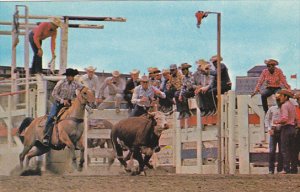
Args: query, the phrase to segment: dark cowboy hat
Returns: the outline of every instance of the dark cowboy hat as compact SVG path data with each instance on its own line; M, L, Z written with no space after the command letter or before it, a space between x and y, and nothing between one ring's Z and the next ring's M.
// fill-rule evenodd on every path
M187 69L191 67L191 65L187 63L182 63L181 66L181 70Z
M277 94L280 94L285 95L291 98L295 97L294 96L294 94L290 91L286 89L283 89L277 92Z
M277 60L271 59L267 59L269 60L265 60L264 63L268 65L278 65L279 64Z
M62 74L68 76L73 76L73 77L79 74L78 70L76 69L69 68L65 70L67 71L66 72Z

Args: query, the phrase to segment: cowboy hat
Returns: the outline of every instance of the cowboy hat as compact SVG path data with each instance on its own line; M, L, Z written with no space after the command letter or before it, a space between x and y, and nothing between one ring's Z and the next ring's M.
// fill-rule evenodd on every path
M198 67L199 65L202 70L206 70L210 68L210 66L209 62L208 62L203 59L198 59L200 60L196 61L196 65L197 63Z
M156 67L149 67L148 70L149 74L160 73L161 71Z
M86 71L92 71L92 72L96 71L96 68L92 67L94 66L90 66L86 68L83 69Z
M278 65L279 64L277 60L271 59L267 59L269 60L265 60L264 63L268 65Z
M277 92L279 94L285 95L292 98L294 97L294 94L290 91L286 89L283 89Z
M141 72L139 70L135 69L134 69L129 73L132 74L139 74Z
M113 77L119 77L120 75L119 71L115 70L117 71L113 71L112 74Z
M60 19L56 17L52 17L49 19L51 23L52 23L58 27L61 27L62 25L62 23Z
M144 75L140 78L140 82L148 82L149 80L148 76Z
M170 70L175 69L177 69L177 65L175 64L171 64L170 66Z
M214 62L218 60L218 56L216 55L214 56L212 56L210 60L212 62ZM220 61L224 60L223 59L220 55Z
M300 97L300 93L298 93L294 95L294 99L299 99Z
M73 77L79 74L79 73L77 69L68 68L67 70L66 68L66 72L61 75L72 76Z
M187 69L191 67L191 65L187 63L182 63L181 66L181 70Z

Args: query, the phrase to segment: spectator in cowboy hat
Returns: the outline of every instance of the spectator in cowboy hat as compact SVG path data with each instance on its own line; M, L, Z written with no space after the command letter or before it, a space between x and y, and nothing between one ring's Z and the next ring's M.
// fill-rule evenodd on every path
M130 114L133 108L133 105L131 101L134 88L140 84L139 79L140 70L134 69L130 72L131 77L126 83L126 84L123 94L124 92L124 100L127 101L127 107L129 110L129 112Z
M125 87L125 82L120 77L120 72L116 70L112 72L112 76L105 79L103 84L100 87L99 92L100 102L102 102L99 106L98 108L102 110L109 107L112 107L112 103L110 102L114 101L114 106L118 114L120 111L120 107L121 101L123 97L123 91ZM106 99L105 97L105 91L106 87L108 90L108 95Z
M52 130L54 121L54 118L60 110L61 108L70 106L71 105L71 101L75 98L76 92L76 90L79 90L83 88L82 84L81 84L76 81L74 81L74 77L79 73L77 69L68 68L64 74L62 75L66 75L66 79L61 79L63 80L58 81L52 92L52 95L55 100L52 106L46 122L44 133L45 133L45 136L43 140L43 144L47 146L49 145L50 138L52 134Z
M254 91L251 96L252 97L256 94L260 92L260 89L264 82L265 84L265 90L261 93L261 97L263 108L265 112L265 114L268 110L268 107L267 98L275 93L280 90L283 85L286 89L290 89L290 85L287 83L286 78L280 68L276 67L279 63L277 60L272 59L268 59L263 62L267 65L267 69L264 69L261 74L258 81Z
M281 127L281 146L283 158L283 170L285 170L281 173L285 174L289 173L296 174L298 171L297 167L298 155L295 145L296 141L295 142L296 113L296 109L295 107L290 100L295 95L289 90L283 89L279 91L278 91L281 107L280 111L281 113L279 120L277 120L273 123L280 125Z
M43 54L42 43L43 40L49 37L51 37L51 45L52 59L56 58L55 52L56 44L57 28L62 26L62 23L60 19L55 17L53 17L48 20L51 22L43 22L41 23L33 29L32 30L29 34L29 41L31 46L34 53L31 70L31 74L43 73L42 72L42 58Z
M210 73L210 72L214 66L207 61L203 60L205 59L201 59L197 61L196 60L197 67L197 71L193 74L194 78L195 90L196 99L199 110L200 109L202 117L203 116L208 115L212 113L216 112L216 107L217 107L215 102L216 100L216 95L212 93L212 89L213 83L215 79Z
M132 95L132 100L131 100L134 105L134 108L131 114L131 116L139 116L144 114L147 113L147 112L155 101L155 96L162 97L160 98L164 98L166 97L165 93L164 93L154 86L150 85L149 82L149 78L145 75L141 77L140 81L140 85L134 88L133 97Z
M99 80L97 75L95 74L96 68L92 67L94 66L90 66L86 68L83 69L86 71L86 74L82 75L80 79L80 81L83 85L87 87L94 92L96 100L96 103L98 103L100 102L99 89L100 88L99 84Z
M160 86L160 90L166 94L166 98L159 98L159 103L160 107L159 110L165 113L173 110L173 108L174 100L173 102L174 94L170 89L168 82L170 79L171 78L170 71L169 69L163 69L162 72L162 81Z
M192 75L189 71L189 69L191 66L190 64L186 63L182 63L180 67L183 75L182 80L182 86L180 90L178 95L175 95L175 98L177 110L179 112L179 116L178 119L188 118L192 115L191 114L188 103L188 99L192 97L194 97L194 79Z
M228 91L231 90L231 86L232 84L229 75L227 66L223 63L220 63L221 67L221 94L223 94ZM215 94L217 93L217 64L218 56L216 55L214 56L212 56L210 60L212 63L214 67L214 69L212 68L210 72L210 74L214 76L215 78L212 89ZM220 62L224 60L222 59L224 58L220 57Z

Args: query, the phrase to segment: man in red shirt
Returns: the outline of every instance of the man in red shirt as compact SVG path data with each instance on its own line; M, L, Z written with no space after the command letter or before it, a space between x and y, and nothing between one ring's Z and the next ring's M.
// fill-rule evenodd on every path
M42 73L42 61L43 51L41 45L42 47L42 40L47 39L45 38L51 37L51 48L52 56L53 60L56 57L55 52L57 29L59 26L60 28L62 24L61 19L53 17L55 18L50 18L50 22L42 22L29 33L29 41L31 45L32 49L34 53L31 71L31 74Z
M287 89L290 90L290 86L287 82L285 77L283 74L282 70L274 66L278 65L278 61L277 61L273 59L269 59L264 61L268 68L263 70L260 76L254 92L251 96L252 97L256 94L260 92L260 88L264 82L266 88L261 94L261 98L264 111L265 111L266 114L268 110L268 107L267 98L278 91L281 90L281 86L283 86Z

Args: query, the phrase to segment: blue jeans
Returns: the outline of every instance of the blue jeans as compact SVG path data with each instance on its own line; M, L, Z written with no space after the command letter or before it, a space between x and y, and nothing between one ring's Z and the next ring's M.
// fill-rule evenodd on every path
M31 31L29 34L29 41L34 54L33 57L32 65L30 73L32 74L41 73L42 73L42 57L41 57L37 55L38 51L38 48L34 42L33 35L34 37L34 33ZM40 41L41 46L42 45L42 41Z
M267 98L272 95L279 91L280 90L282 89L279 87L267 87L261 94L262 105L265 112L266 114L268 110L268 105Z
M44 131L46 135L50 137L52 134L52 127L54 120L54 118L60 110L61 109L62 109L64 105L59 103L60 102L55 101L51 108L50 113L49 113L45 127L45 131Z
M277 172L281 172L283 169L283 159L281 149L281 142L280 131L275 131L274 129L274 133L271 137L270 135L269 150L269 170L270 172L274 172L275 167L276 153L277 144L278 144L278 148L279 150L277 158L277 163L278 161L277 168Z

